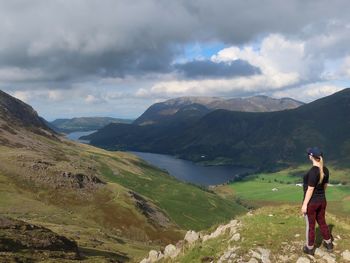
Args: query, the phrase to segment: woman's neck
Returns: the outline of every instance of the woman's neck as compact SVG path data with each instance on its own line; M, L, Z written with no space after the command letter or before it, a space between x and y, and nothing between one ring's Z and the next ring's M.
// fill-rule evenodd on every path
M313 166L315 166L319 167L320 165L320 163L314 160L312 162Z

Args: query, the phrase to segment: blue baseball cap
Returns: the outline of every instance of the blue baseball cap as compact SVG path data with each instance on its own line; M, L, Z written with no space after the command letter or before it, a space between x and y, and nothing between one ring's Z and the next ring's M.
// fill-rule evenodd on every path
M307 154L312 156L316 158L322 157L323 156L323 152L317 147L311 147L307 149Z

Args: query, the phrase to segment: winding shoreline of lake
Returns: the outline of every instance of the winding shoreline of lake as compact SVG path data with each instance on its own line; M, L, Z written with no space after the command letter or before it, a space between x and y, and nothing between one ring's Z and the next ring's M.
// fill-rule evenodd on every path
M143 152L133 152L129 152L133 154L144 160L150 164L167 171L171 175L182 181L191 183L202 186L206 186L222 184L237 179L240 175L250 173L254 171L253 169L249 168L233 166L205 166L199 165L190 161L179 159L169 155L160 154Z
M254 169L234 166L203 166L187 160L179 159L173 156L169 155L152 153L131 151L130 153L135 155L152 165L167 171L170 175L175 177L181 181L191 183L202 186L206 186L222 184L235 180L240 176L254 171ZM88 135L96 131L87 131L83 132L75 132L67 134L66 137L71 140L83 143L90 143L86 140L79 140L80 136Z
M82 143L84 143L88 144L89 142L89 140L80 140L79 138L83 136L89 135L97 131L95 130L91 130L93 131L79 131L66 134L66 137L71 140Z

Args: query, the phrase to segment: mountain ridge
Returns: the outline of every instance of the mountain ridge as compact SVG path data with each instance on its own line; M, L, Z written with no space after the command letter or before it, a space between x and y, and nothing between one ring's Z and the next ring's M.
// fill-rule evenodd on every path
M219 109L203 114L196 119L188 120L185 126L172 123L173 127L168 129L160 124L124 126L112 125L106 127L98 132L86 137L91 140L91 144L111 149L124 149L136 151L145 151L170 154L189 160L213 164L231 164L264 167L271 167L280 163L299 161L303 159L305 149L311 145L318 145L324 149L330 159L345 158L350 150L350 139L347 132L350 128L350 124L346 112L350 111L349 106L350 88L294 109L271 112L242 112Z
M171 99L151 105L141 116L134 121L134 124L141 125L146 125L158 123L168 116L173 115L179 110L193 104L205 106L210 111L220 109L224 109L234 111L256 112L277 111L295 108L305 104L301 102L290 98L284 98L278 99L260 95L246 98L233 98L227 99L219 97L190 96Z
M8 121L11 122L15 121L18 124L22 124L25 126L30 127L30 126L43 129L48 131L52 131L48 126L47 127L43 118L39 117L36 111L32 107L18 99L13 97L6 93L0 90L0 117L4 118Z
M117 118L107 117L76 117L72 118L62 119L57 119L53 121L49 122L49 124L52 128L53 129L59 132L69 133L71 132L86 131L97 130L111 123L131 123L133 120Z

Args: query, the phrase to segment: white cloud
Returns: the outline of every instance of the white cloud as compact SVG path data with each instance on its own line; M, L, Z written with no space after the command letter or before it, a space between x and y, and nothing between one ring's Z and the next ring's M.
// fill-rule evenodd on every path
M274 97L280 98L284 97L288 97L305 102L310 102L317 99L330 95L343 89L344 89L344 87L336 85L329 83L314 83L312 84L304 85L297 88L290 89L281 91L277 91L271 94Z
M299 39L289 39L279 34L270 34L263 39L259 45L247 45L240 47L234 46L223 49L211 57L212 62L221 62L230 63L236 60L243 60L260 69L261 75L246 76L227 79L178 80L176 76L171 80L160 81L156 83L149 89L142 88L137 91L136 95L144 98L164 96L171 97L187 95L223 95L234 96L246 93L261 93L288 94L284 90L289 87L291 97L296 97L305 101L309 101L319 97L328 95L343 88L328 82L331 80L336 80L343 76L350 78L350 55L341 64L338 60L326 59L322 56L317 56L317 51L313 51L311 46L315 41L315 37L303 40ZM338 43L337 35L323 41L329 50L331 43ZM323 40L328 38L326 36L322 36ZM318 43L317 49L322 44ZM276 92L281 89L280 93Z
M287 76L295 76L294 82L300 81L301 79L305 77L303 73L307 67L305 59L304 46L304 42L299 40L289 40L281 35L273 34L264 38L259 49L257 49L250 45L244 46L243 48L233 47L227 48L220 51L216 55L212 56L212 60L216 62L229 62L240 59L247 61L252 65L260 68L262 75L266 76L266 78L277 81L276 86L280 86L285 85L282 80L286 77L289 84L290 80Z
M299 83L308 79L307 71L308 63L304 51L304 42L295 40L289 40L280 35L273 34L268 36L263 40L259 49L255 49L250 45L239 48L235 46L223 49L211 58L212 61L217 63L221 62L230 63L236 60L242 60L246 61L252 65L258 67L261 71L261 75L256 75L240 77L220 79L186 80L175 80L161 81L153 85L149 90L142 88L137 91L136 95L142 97L173 96L179 96L188 94L195 95L206 95L227 94L261 92L278 89Z
M350 56L347 56L343 61L341 65L339 70L339 74L345 77L350 78Z
M16 91L12 93L12 97L13 96L18 99L25 102L28 102L31 97L31 93L28 91Z
M49 100L54 101L61 101L65 99L63 92L60 90L49 90L47 95Z
M7 82L14 82L29 81L33 81L40 80L44 77L44 73L39 69L34 68L32 69L25 69L17 67L1 67L0 70L0 82L6 83Z
M90 94L85 97L85 102L89 104L99 104L105 102L105 100L103 98L95 96L95 95Z

